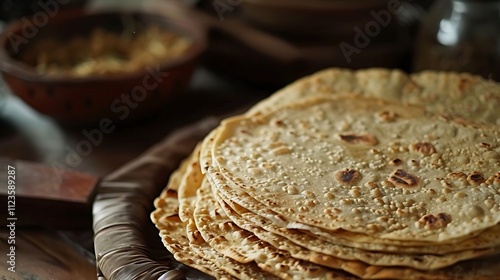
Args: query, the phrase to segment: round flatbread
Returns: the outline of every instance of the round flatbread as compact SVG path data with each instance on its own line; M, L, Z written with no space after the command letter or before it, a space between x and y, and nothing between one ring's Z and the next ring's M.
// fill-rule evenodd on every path
M416 110L394 103L381 104L380 100L356 98L325 98L286 108L265 116L236 118L225 121L212 148L212 159L233 187L245 192L289 220L289 227L296 227L295 222L331 230L344 229L386 239L442 242L451 239L463 237L496 225L500 220L500 210L498 189L500 185L500 130L493 128L425 116Z

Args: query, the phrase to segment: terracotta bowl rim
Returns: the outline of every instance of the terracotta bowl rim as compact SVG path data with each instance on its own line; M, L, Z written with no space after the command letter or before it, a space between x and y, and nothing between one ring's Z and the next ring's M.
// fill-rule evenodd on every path
M77 8L60 11L57 15L50 19L48 23L39 29L56 24L60 24L66 21L76 19L85 19L90 16L101 15L125 14L138 15L148 17L157 17L184 32L193 42L189 49L177 58L166 60L157 64L150 65L149 67L157 67L163 70L174 69L195 59L203 53L207 47L207 36L205 28L197 22L186 17L181 18L152 11L148 11L133 9L110 9L90 10ZM0 71L4 74L10 75L22 80L32 82L62 84L76 84L89 83L112 82L133 79L139 79L147 74L146 70L142 70L131 72L127 72L110 75L92 75L80 77L73 77L65 75L50 75L38 74L33 67L22 62L14 58L7 52L6 48L8 41L15 33L20 31L27 24L32 24L31 21L21 18L8 24L0 35Z

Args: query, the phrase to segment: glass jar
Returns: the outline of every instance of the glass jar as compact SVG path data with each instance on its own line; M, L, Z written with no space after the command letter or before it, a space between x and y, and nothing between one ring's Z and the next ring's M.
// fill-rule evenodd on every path
M0 116L1 114L3 109L4 103L5 105L6 93L7 89L1 75L0 76ZM3 32L4 27L4 23L0 21L0 33Z
M414 60L414 70L419 71L427 69L468 72L477 74L500 81L500 0L437 0L422 23L417 42Z

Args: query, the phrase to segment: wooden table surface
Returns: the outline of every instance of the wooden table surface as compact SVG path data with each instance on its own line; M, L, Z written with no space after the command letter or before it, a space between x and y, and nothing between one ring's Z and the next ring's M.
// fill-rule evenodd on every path
M174 103L166 107L161 113L153 114L150 118L121 126L111 133L106 135L100 145L94 147L89 155L78 159L68 158L79 142L86 139L81 130L91 130L93 126L76 128L63 127L28 107L19 99L10 95L0 101L0 157L27 160L52 165L64 166L71 169L92 173L100 177L105 176L120 166L133 159L149 147L179 128L215 113L228 112L252 103L264 97L269 91L251 88L233 81L229 81L200 68L194 75L190 88ZM3 252L9 252L8 240L9 232L5 230L0 231L0 279L92 279L96 274L93 255L92 229L88 227L75 230L65 230L46 228L16 228L16 273L9 272L8 256Z

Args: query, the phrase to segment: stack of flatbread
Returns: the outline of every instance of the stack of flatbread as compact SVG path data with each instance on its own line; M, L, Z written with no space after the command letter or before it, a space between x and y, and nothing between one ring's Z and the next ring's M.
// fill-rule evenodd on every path
M193 153L172 176L167 187L156 201L152 219L159 229L164 244L177 260L221 279L500 279L500 84L467 74L424 72L409 76L397 70L372 69L359 71L329 69L300 80L276 93L243 115L226 119L201 142Z

